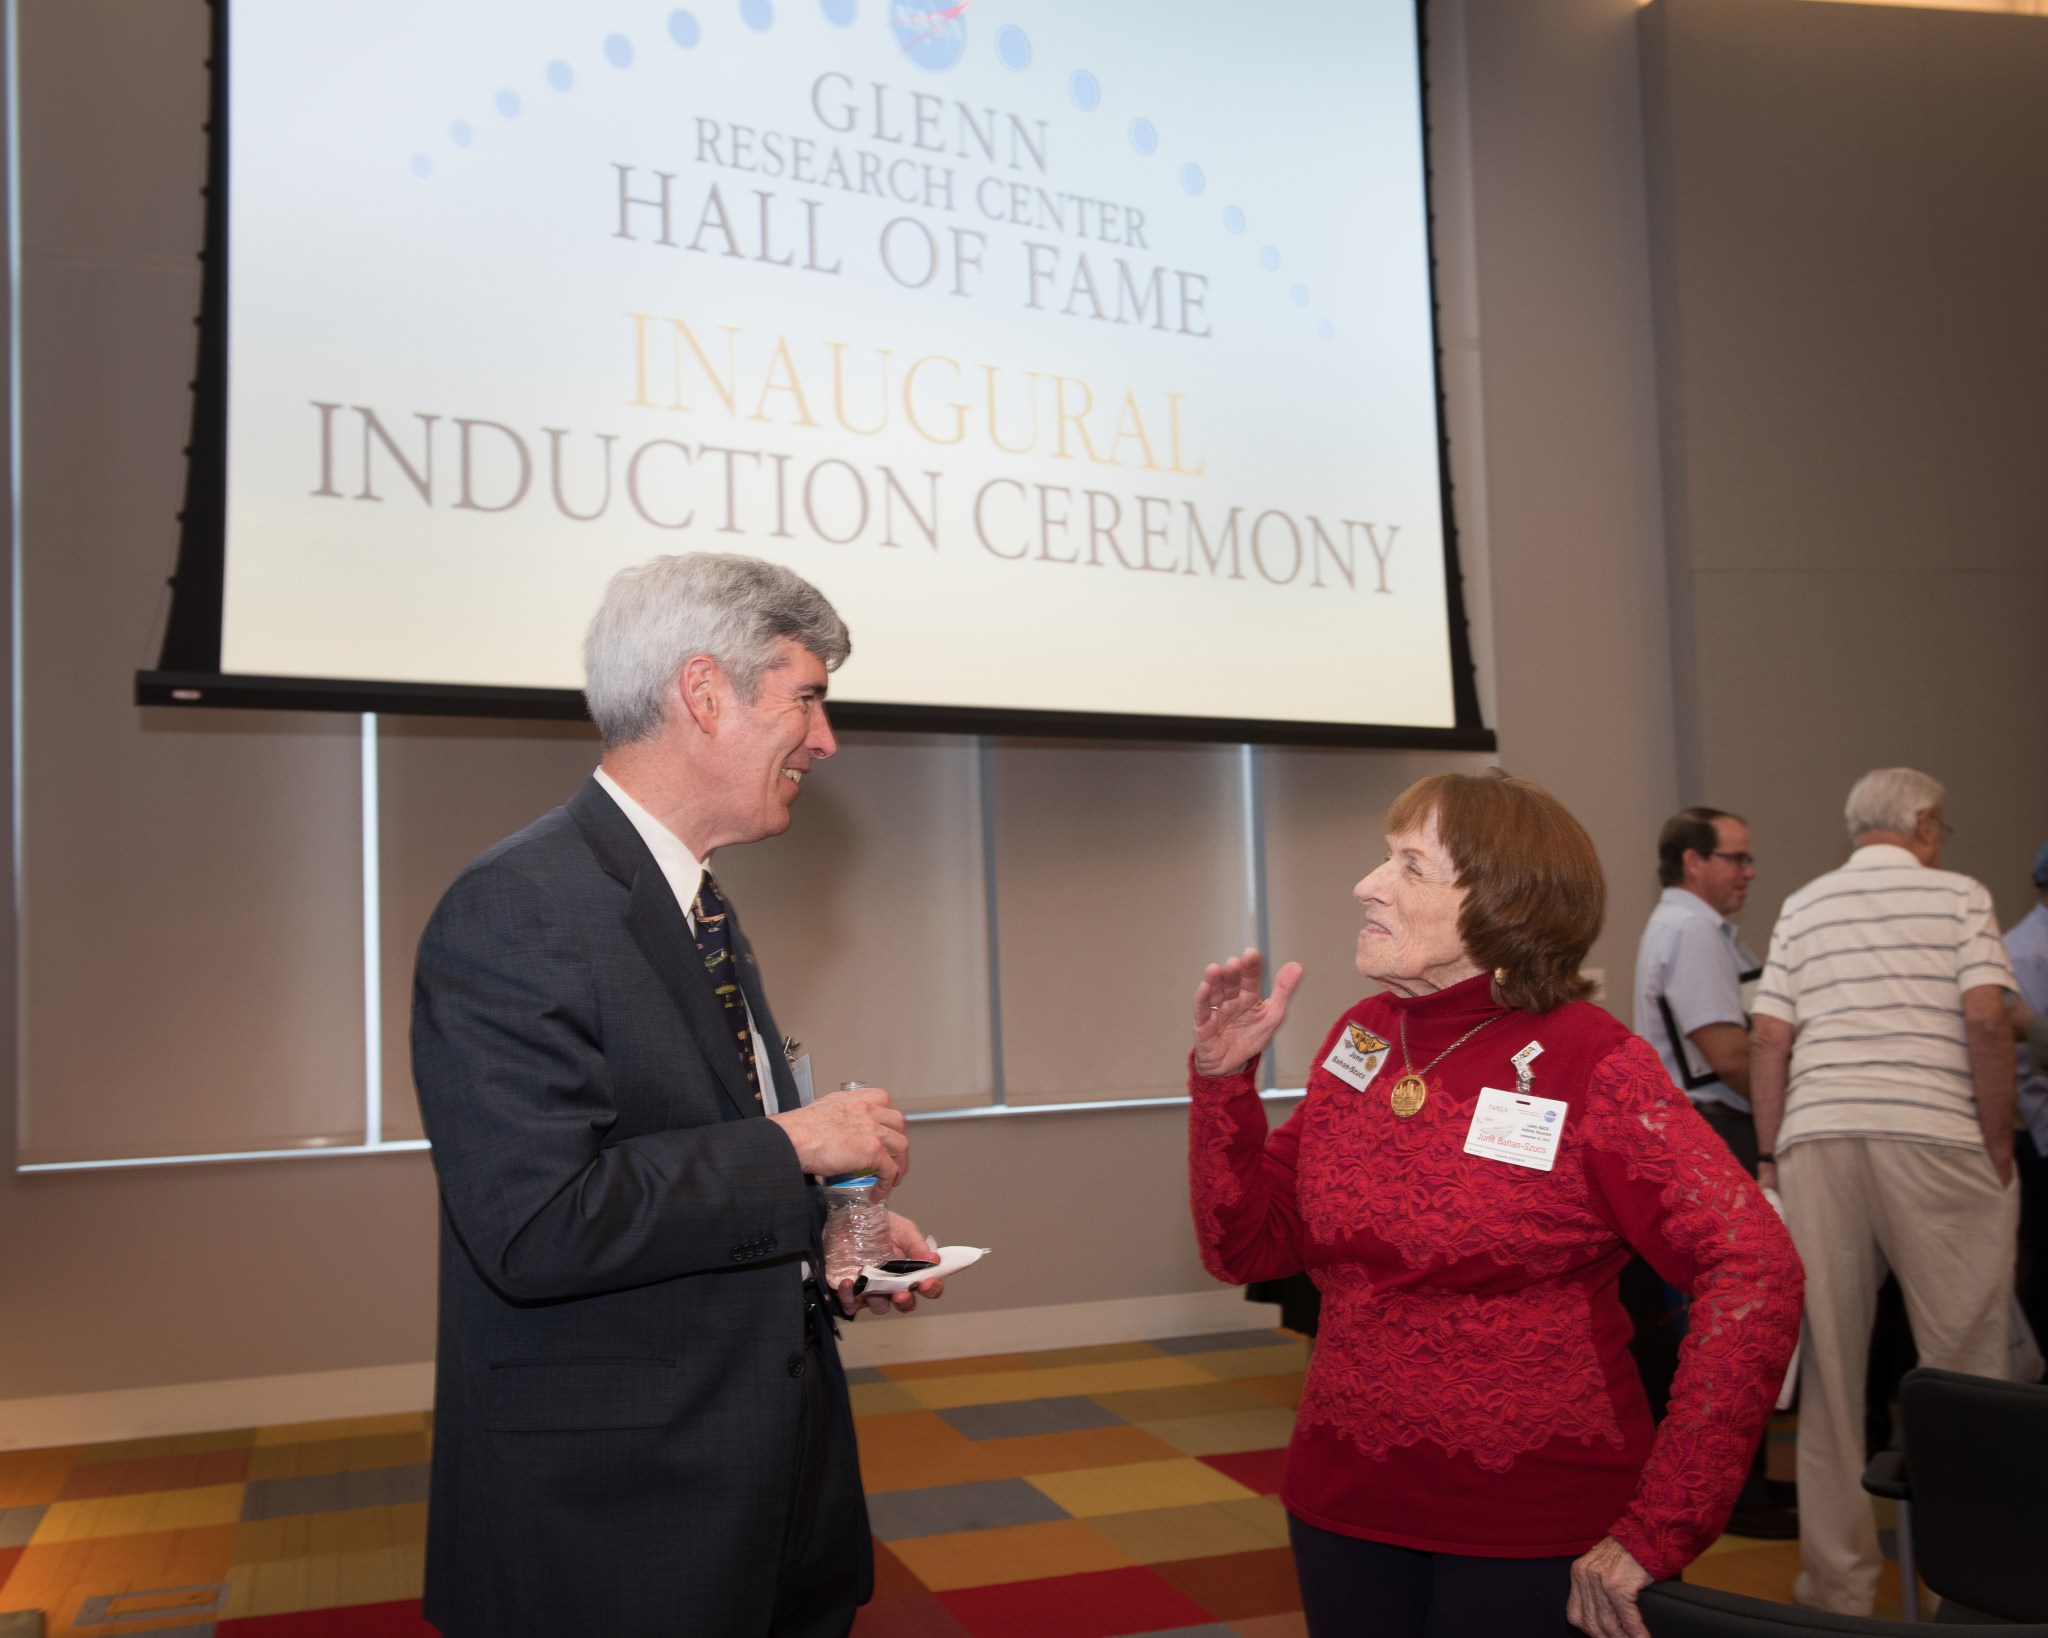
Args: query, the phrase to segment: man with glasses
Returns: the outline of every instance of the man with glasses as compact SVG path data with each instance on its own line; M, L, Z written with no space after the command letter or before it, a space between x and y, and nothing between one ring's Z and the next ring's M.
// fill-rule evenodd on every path
M1730 917L1741 911L1756 873L1748 828L1743 818L1714 808L1695 805L1666 821L1658 840L1658 874L1663 891L1639 943L1634 990L1634 1027L1657 1050L1667 1072L1753 1177L1758 1171L1758 1143L1750 1103L1750 1051L1748 993L1761 975L1761 963L1743 943ZM1625 1283L1640 1340L1638 1359L1655 1402L1667 1355L1675 1366L1675 1338L1664 1339L1666 1290L1648 1269L1632 1269ZM1787 1540L1797 1534L1797 1513L1774 1496L1765 1472L1767 1440L1760 1445L1728 1526L1739 1535Z
M1940 783L1912 769L1890 768L1864 775L1845 804L1852 857L1786 899L1755 1000L1750 1084L1764 1184L1777 1184L1806 1273L1806 1344L1801 1364L1798 1475L1803 1571L1794 1589L1798 1602L1849 1615L1870 1615L1882 1563L1869 1499L1862 1491L1867 1352L1879 1288L1889 1268L1901 1285L1922 1365L1996 1378L2005 1377L2019 1191L2013 1186L2014 1042L2004 1003L2015 982L1988 891L1972 878L1938 868L1949 836Z
M1708 807L1690 807L1666 821L1658 841L1659 879L1664 889L1640 941L1635 980L1636 1030L1657 1049L1665 1068L1752 1175L1757 1171L1757 1141L1749 1100L1750 1072L1749 1016L1744 993L1761 975L1761 963L1743 943L1730 917L1741 910L1756 872L1747 825L1740 817Z

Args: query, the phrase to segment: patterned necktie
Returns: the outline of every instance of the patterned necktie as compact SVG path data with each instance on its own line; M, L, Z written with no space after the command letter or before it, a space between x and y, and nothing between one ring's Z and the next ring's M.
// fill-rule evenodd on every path
M731 911L708 869L703 875L693 906L696 942L734 1038L755 1102L763 1102L748 1018L747 1006L740 984L731 931Z

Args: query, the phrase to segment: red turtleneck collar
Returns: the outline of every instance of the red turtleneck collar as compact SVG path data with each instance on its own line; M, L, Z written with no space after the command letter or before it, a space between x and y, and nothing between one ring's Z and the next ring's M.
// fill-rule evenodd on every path
M1492 974L1484 972L1439 991L1406 998L1389 990L1377 999L1409 1018L1411 1029L1430 1024L1469 1024L1504 1010L1492 994Z

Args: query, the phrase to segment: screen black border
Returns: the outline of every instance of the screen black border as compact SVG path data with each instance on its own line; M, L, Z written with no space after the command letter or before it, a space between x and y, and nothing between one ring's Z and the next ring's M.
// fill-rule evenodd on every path
M200 313L186 482L170 608L157 667L134 674L137 706L385 713L548 720L587 719L581 691L229 674L220 671L225 565L227 473L228 154L228 0L210 0L208 147ZM848 728L1001 735L1494 751L1497 738L1482 720L1459 555L1445 398L1428 73L1428 0L1416 0L1417 64L1446 600L1455 726L1444 728L850 702L835 702L833 716Z

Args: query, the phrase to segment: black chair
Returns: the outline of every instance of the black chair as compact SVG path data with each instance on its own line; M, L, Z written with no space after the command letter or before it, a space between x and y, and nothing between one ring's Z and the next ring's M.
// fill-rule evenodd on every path
M2048 1565L2042 1554L2048 1539L2048 1388L1916 1367L1902 1381L1900 1397L1905 1450L1880 1452L1864 1474L1864 1489L1899 1502L1900 1565L1908 1615L1915 1613L1913 1578L1916 1573L1944 1602L1936 1620L1943 1625L1970 1622L2048 1622Z
M1714 1589L1667 1581L1646 1588L1639 1598L1639 1612L1653 1638L1796 1638L1800 1635L1840 1634L1842 1638L1917 1638L1926 1628L1915 1623L1846 1616L1748 1598ZM1947 1629L1954 1634L1978 1634L1985 1638L2048 1638L2048 1624L2022 1624L1956 1625Z

